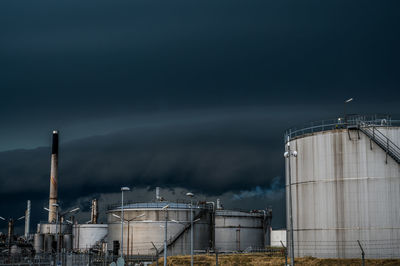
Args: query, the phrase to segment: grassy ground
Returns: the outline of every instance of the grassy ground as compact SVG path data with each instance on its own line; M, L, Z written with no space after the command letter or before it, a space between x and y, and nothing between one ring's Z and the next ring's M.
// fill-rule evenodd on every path
M253 265L257 266L272 265L284 265L285 261L285 257L271 257L263 253L257 254L254 253L250 254L239 254L219 255L218 258L219 265L224 266L248 266ZM306 257L304 258L296 258L296 265L306 266L331 266L336 265L357 266L361 266L361 259L321 259L310 257ZM194 258L194 265L199 266L211 266L215 265L215 255L196 255ZM382 265L389 266L396 266L400 265L400 259L396 260L386 259L378 260L380 259L367 259L365 265L370 266ZM169 266L177 266L190 265L190 256L170 256L167 261ZM159 261L159 265L163 265L163 260L162 257Z

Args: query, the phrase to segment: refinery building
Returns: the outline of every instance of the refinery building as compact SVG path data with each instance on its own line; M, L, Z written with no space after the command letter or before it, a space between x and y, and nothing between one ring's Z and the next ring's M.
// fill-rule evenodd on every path
M227 253L264 251L272 246L287 248L289 257L346 258L359 258L361 254L367 258L400 258L400 211L398 207L400 200L400 121L385 115L364 116L350 115L341 118L317 122L290 129L284 134L284 153L286 180L286 228L282 230L271 230L272 210L267 208L249 211L225 209L220 201L199 201L192 198L183 201L164 199L157 188L153 200L148 202L119 202L106 207L106 220L100 223L98 201L94 198L91 203L91 219L87 223L73 218L77 208L64 211L60 210L58 194L58 152L59 132L54 130L52 145L48 215L48 220L38 224L32 238L34 254L72 253L77 254L99 254L105 258L122 256L138 257L151 261L166 254L171 255L181 255L190 254L193 248L195 254L208 253ZM13 243L13 223L10 219L8 234L8 252L21 253L30 246L26 243ZM29 228L30 202L28 201L25 236L27 243L29 239Z
M49 202L48 213L48 222L37 224L37 231L34 235L34 248L36 253L67 252L79 252L83 253L93 251L109 254L132 256L158 256L164 253L165 245L169 255L177 255L190 254L191 248L191 233L193 229L193 247L196 253L215 252L238 252L262 249L269 245L270 237L272 213L271 209L247 211L229 210L224 209L220 201L213 202L187 201L168 201L159 196L159 188L156 189L156 194L152 202L137 203L113 204L108 207L106 223L102 224L98 223L98 203L96 199L92 200L90 222L82 224L74 219L67 220L77 208L64 212L59 212L58 199L58 144L59 132L54 130L52 147ZM123 214L123 228L120 228ZM193 218L193 228L191 222Z

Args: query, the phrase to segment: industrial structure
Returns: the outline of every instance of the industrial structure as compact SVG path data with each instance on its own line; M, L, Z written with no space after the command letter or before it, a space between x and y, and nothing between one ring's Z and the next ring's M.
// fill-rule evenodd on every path
M58 193L58 167L59 131L52 131L52 140L50 174L49 205L44 208L48 213L48 221L39 223L34 234L30 233L31 202L28 200L25 215L17 219L8 219L8 254L23 254L31 253L30 258L47 258L58 264L68 259L61 254L96 254L106 260L113 260L120 256L148 258L157 258L162 254L177 255L210 252L243 252L263 249L270 244L270 237L272 213L271 209L247 211L229 210L224 209L219 198L216 202L196 201L168 201L160 195L160 190L157 186L155 201L144 203L120 203L109 206L107 213L107 224L99 223L99 208L97 199L92 199L91 206L90 221L80 224L72 214L80 208L75 208L65 211L60 209ZM15 221L21 220L25 217L25 230L24 239L16 241L13 230ZM129 187L123 187L122 191L129 191ZM193 197L192 192L186 195ZM0 219L7 220L1 216Z
M53 131L52 144L51 165L50 174L50 178L49 201L49 206L48 223L55 223L58 218L57 216L58 208L58 156L59 136L58 131Z
M150 255L163 253L165 237L164 232L167 224L167 248L168 254L175 255L190 254L190 232L191 228L190 211L190 203L162 201L157 189L156 201L147 203L136 203L124 205L124 240L123 253L127 255ZM223 210L221 206L216 207L214 202L198 202L193 205L193 213L194 251L204 252L217 250L223 252L234 252L264 248L269 239L268 235L272 214L271 210L264 210L248 212L241 211ZM108 237L108 249L112 250L115 242L121 242L121 206L112 205L109 209L107 216L107 221L109 226Z
M393 120L388 116L364 116L353 115L343 118L315 123L300 128L288 130L285 135L285 145L290 147L291 152L296 151L296 156L286 156L287 228L291 231L289 210L291 203L293 214L293 242L288 233L290 243L294 243L295 256L305 256L339 258L359 258L362 251L367 258L400 258L400 210L398 206L400 199L400 121ZM292 203L289 197L292 192Z
M63 249L71 250L72 244L72 223L68 223L64 216L69 213L60 213L60 207L58 203L58 160L59 132L55 130L52 135L51 163L50 170L50 175L49 204L48 208L44 208L48 211L48 223L39 223L37 226L37 232L34 237L34 248L36 253L49 252L59 252Z
M271 246L285 246L289 248L291 258L307 256L337 258L358 258L361 252L366 258L400 258L400 210L398 206L400 198L400 121L393 120L388 116L364 116L353 115L342 118L320 122L287 131L285 137L287 216L287 231L271 231L272 210L268 209L263 210L243 211L224 209L220 201L168 201L161 196L157 187L154 201L143 203L123 203L123 190L129 191L128 187L121 188L122 202L108 206L106 224L99 223L99 207L96 199L92 199L90 221L83 223L76 222L72 214L80 208L61 211L58 196L58 152L59 132L53 130L52 139L49 204L47 221L39 224L32 240L30 232L31 201L27 202L26 215L16 219L0 217L5 222L9 222L7 239L1 235L9 254L26 254L31 250L33 254L46 254L73 253L100 254L106 262L109 255L112 259L121 256L150 256L157 259L162 253L173 255L208 252L249 252ZM25 218L25 238L16 238L13 231L15 222ZM192 192L186 195L193 197Z
M217 209L214 214L215 220L215 245L218 251L222 252L243 251L250 251L253 249L262 249L270 244L270 240L269 236L272 214L270 209L264 210L258 210L250 212L238 211L231 210Z
M80 208L76 208L61 213L58 201L58 161L59 131L53 131L52 140L51 166L50 173L50 183L49 204L48 208L44 208L48 211L48 223L39 223L37 226L37 231L34 237L34 242L33 246L36 253L48 253L64 251L69 252L73 251L80 252L86 252L93 249L101 249L108 232L108 225L104 224L98 224L98 203L96 199L92 199L91 210L91 219L88 223L82 224L78 224L72 217L71 221L66 218Z
M93 199L91 203L91 218L89 222L84 224L74 223L72 231L73 241L72 247L74 251L79 252L87 252L93 249L97 249L97 251L103 250L103 243L105 243L108 232L108 224L98 224L98 218L99 214L98 207L98 203L97 199Z

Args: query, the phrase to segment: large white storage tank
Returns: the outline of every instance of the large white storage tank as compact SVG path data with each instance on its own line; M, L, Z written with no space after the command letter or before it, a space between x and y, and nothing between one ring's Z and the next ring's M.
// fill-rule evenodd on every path
M93 248L100 247L103 242L106 242L106 238L108 233L108 224L75 224L73 227L73 247L74 251L82 252L86 252Z
M160 254L163 252L163 246L165 235L165 215L168 215L167 233L168 249L168 254L173 255L190 254L190 204L186 203L168 202L151 202L149 203L140 203L128 204L124 206L124 218L127 222L124 223L124 237L123 252L127 255L154 255L156 252L154 245ZM212 243L211 238L211 230L212 206L207 204L193 204L193 210L194 220L199 220L194 223L194 251L205 251L209 249ZM107 214L108 224L108 249L113 250L113 241L121 241L121 221L120 219L121 211L120 207L112 206Z
M291 156L286 161L286 180L287 210L289 210L289 163L290 159L295 256L306 256L340 258L360 257L361 251L357 243L359 239L367 258L400 258L400 252L400 147L400 129L398 121L394 121L387 117L383 118L354 116L349 118L345 124L342 119L330 122L313 123L313 126L289 131L286 136L290 139L290 150L297 150L297 157ZM288 212L287 228L290 229Z
M224 210L220 209L215 211L215 248L220 252L230 252L249 251L261 249L264 249L266 244L266 234L269 229L269 222L271 215L270 211L259 211L249 212L230 210Z

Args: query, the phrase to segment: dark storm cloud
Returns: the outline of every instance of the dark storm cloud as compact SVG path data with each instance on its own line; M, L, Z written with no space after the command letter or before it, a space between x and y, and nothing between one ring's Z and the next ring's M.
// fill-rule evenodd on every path
M331 118L343 113L343 100L352 97L356 100L347 107L347 112L385 112L399 116L399 84L400 38L398 32L400 26L399 1L254 1L232 0L210 1L152 1L146 0L110 2L101 1L0 1L0 151L0 199L0 216L19 216L25 205L24 199L33 199L35 219L45 219L41 207L47 203L49 167L49 133L53 128L61 129L60 180L60 195L66 206L73 204L76 199L100 193L105 199L122 184L137 186L145 194L145 187L158 185L171 188L192 189L208 197L224 195L230 204L249 208L266 200L279 210L275 221L284 221L284 207L282 185L283 168L282 149L282 135L285 128L311 120Z
M310 102L327 95L329 102L342 100L344 91L363 91L359 98L368 99L375 94L366 90L380 90L382 100L391 100L399 81L398 66L400 40L397 34L399 23L397 2L355 1L309 2L287 1L228 1L122 1L117 4L105 1L83 2L3 2L0 15L2 41L0 45L1 57L2 87L10 90L0 108L9 110L16 105L39 109L60 106L55 112L65 113L68 108L72 113L92 108L103 113L116 109L153 107L170 108L175 105L184 106L217 104L270 103L281 99L284 92ZM295 101L295 97L287 97L286 101ZM308 90L307 97L300 95Z
M60 159L60 186L72 190L67 194L71 197L86 191L93 191L98 188L107 189L112 186L118 187L125 182L141 186L153 185L186 186L192 189L197 189L210 193L219 193L229 190L249 189L258 185L267 186L271 183L270 169L275 169L275 177L281 171L275 166L281 163L281 158L274 158L277 150L283 149L281 143L268 136L268 132L277 130L266 120L273 118L271 115L254 112L230 114L218 114L214 112L212 117L205 114L199 117L189 115L177 117L169 117L169 121L155 119L133 129L129 129L108 135L93 137L65 143L61 146ZM5 185L0 189L2 193L15 193L23 191L41 191L48 186L47 182L49 161L48 148L40 148L32 150L19 150L0 153L1 178ZM23 180L28 180L24 187L20 185ZM247 179L243 184L243 177Z
M277 122L271 114L258 109L238 112L233 110L207 113L157 117L133 128L111 134L62 143L60 147L59 168L59 196L65 207L70 205L81 196L117 192L120 186L127 185L142 188L159 186L167 188L184 187L198 193L209 196L217 196L226 193L238 193L232 200L247 199L269 193L260 192L258 186L270 191L282 189L282 180L276 176L282 176L283 162L281 154L282 142L268 136L268 132L280 131L273 122ZM35 207L36 220L45 215L41 207L45 206L48 195L50 148L38 148L31 150L17 150L0 153L0 182L5 185L0 187L0 200L17 202L22 211L25 199L31 199ZM4 212L17 213L9 209L3 208ZM257 194L251 194L253 189L257 190ZM265 207L271 203L264 202ZM255 206L246 206L251 209Z
M70 1L64 2L42 1L0 1L0 86L2 93L0 98L1 150L45 145L46 137L40 133L55 128L76 128L75 123L84 124L99 118L113 119L138 113L180 111L195 109L222 107L280 105L288 103L318 108L343 102L345 98L356 97L358 103L372 106L372 110L387 112L387 106L398 106L399 63L399 3L370 1L309 1L305 2L291 1L152 1L144 0L113 3L106 1ZM78 129L67 135L76 138L97 134L96 128L79 135Z

